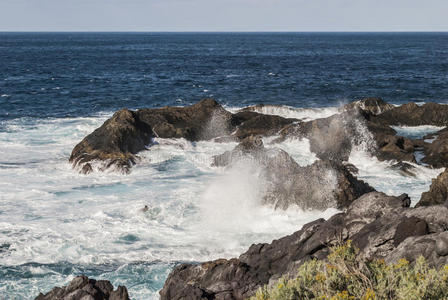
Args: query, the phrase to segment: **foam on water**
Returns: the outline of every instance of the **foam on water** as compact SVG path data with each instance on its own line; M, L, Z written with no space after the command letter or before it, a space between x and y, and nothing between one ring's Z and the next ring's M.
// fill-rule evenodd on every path
M0 284L0 293L11 297L30 298L55 285L66 284L73 276L82 272L97 278L109 279L115 284L125 284L133 297L140 299L157 298L157 293L172 266L179 261L198 261L237 256L255 242L267 242L298 230L302 225L319 217L329 217L337 211L315 212L303 212L297 209L278 211L260 205L263 189L259 168L256 164L244 164L228 169L210 167L212 156L233 148L237 143L191 142L181 139L157 139L158 144L139 154L140 160L129 176L110 171L94 173L87 176L79 174L68 164L67 160L74 145L100 125L111 114L105 114L97 117L36 120L18 119L3 123L0 135L0 197L2 205L0 212L0 272L5 279ZM301 164L305 165L314 162L315 156L309 152L309 143L305 140L279 144ZM146 204L150 208L146 213L141 210Z
M391 126L397 133L397 135L402 136L403 136L414 139L420 139L424 137L426 135L435 133L445 128L445 127L434 126L430 125L423 125L421 126Z
M183 139L155 139L157 143L139 154L139 162L128 176L110 171L93 173L87 176L79 174L68 164L67 160L74 145L111 115L107 113L96 117L55 119L17 119L0 123L0 198L2 205L0 209L0 274L4 278L0 283L0 293L19 298L30 298L57 285L67 284L75 275L83 273L96 278L110 280L114 283L128 286L132 296L137 299L158 299L157 294L170 270L179 262L194 262L238 256L254 242L267 242L298 230L302 225L319 217L327 218L337 212L334 208L324 212L304 211L294 208L284 211L276 211L269 207L260 205L266 183L256 162L244 160L230 168L211 167L212 157L234 148L236 143L217 143L210 141L192 143ZM359 178L365 180L378 190L394 195L409 193L414 205L422 192L428 190L431 179L442 171L415 165L415 177L406 176L390 168L393 162L380 162L368 155L369 137L362 132L364 127L360 124L361 143L351 154L350 161L359 168ZM302 166L312 164L317 158L310 150L308 139L289 139L281 143L270 143L275 137L263 139L267 148L283 148ZM425 135L422 128L408 129L413 134ZM309 118L316 117L308 110ZM149 211L141 211L146 204Z
M391 161L379 161L376 157L372 157L367 151L356 149L351 152L349 162L356 166L360 170L356 177L367 182L378 191L397 196L403 193L406 193L410 196L413 206L418 202L423 192L428 191L431 183L431 179L434 178L444 170L442 169L434 169L411 163L416 169L410 171L416 175L414 176L405 175L398 170L391 168L395 162Z
M304 121L308 121L320 118L325 118L333 115L339 112L339 107L333 107L311 108L299 108L283 105L266 105L258 107L254 105L253 110L260 113L271 115L278 115L287 118L295 118L300 119ZM228 110L232 112L237 112L241 108L231 107L227 107Z

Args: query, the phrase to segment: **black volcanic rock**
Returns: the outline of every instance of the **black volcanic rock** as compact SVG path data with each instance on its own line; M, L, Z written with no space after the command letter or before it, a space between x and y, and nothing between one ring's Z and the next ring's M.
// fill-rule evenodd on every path
M219 103L212 99L205 99L193 105L185 107L166 107L154 109L139 109L136 113L142 121L150 126L157 137L166 138L184 138L191 141L207 140L224 135L228 135L234 128L232 121L232 114L224 109Z
M80 166L83 173L89 173L93 170L89 162L96 160L107 162L105 168L115 165L126 171L135 163L135 154L143 149L150 143L151 139L154 135L150 126L141 120L135 112L124 109L117 112L100 127L86 137L78 144L74 147L69 160L75 166Z
M86 174L94 171L90 162L97 160L105 162L103 170L113 166L117 167L125 172L129 171L130 167L136 162L136 154L146 148L154 137L169 138L182 137L192 141L212 138L227 134L233 129L232 120L232 114L223 109L217 102L211 99L205 99L193 105L186 107L168 107L157 109L145 109L134 111L124 109L117 112L100 127L83 139L73 150L69 160L74 166L79 166L81 172Z
M433 103L426 103L420 106L412 102L394 108L376 116L372 117L372 121L379 123L390 125L415 126L425 125L444 126L448 126L448 105Z
M428 164L436 168L448 167L448 129L446 128L441 130L435 134L435 140L432 141L432 143L424 143L423 147L425 156L422 160L423 162Z
M166 107L155 109L143 109L132 111L125 109L118 111L100 127L83 139L73 150L69 160L82 173L87 174L93 172L92 161L98 161L103 162L99 170L104 170L110 167L115 167L127 173L137 160L136 153L145 150L155 137L164 138L184 138L190 141L217 139L224 141L242 139L253 134L270 135L275 134L286 125L296 121L295 119L286 119L279 116L261 114L249 111L245 111L233 114L225 110L219 103L212 99L205 99L195 104L185 107Z
M365 112L366 113L373 115L378 115L390 110L396 107L386 102L380 98L375 97L371 97L369 98L365 98L358 100L356 100L348 104L343 106L340 111L346 111L361 110Z
M274 143L281 142L288 138L305 138L309 139L310 145L310 150L319 158L325 160L339 161L340 162L348 160L353 145L358 145L370 137L363 117L358 111L345 112L328 117L305 122L297 122L286 126L279 132L280 136Z
M299 120L293 119L288 119L278 116L273 115L269 115L257 114L252 117L241 124L235 132L235 136L239 139L243 139L249 136L254 135L263 135L265 136L277 134L281 129L290 124Z
M446 170L440 174L439 174L437 178L433 179L429 191L422 193L420 201L416 205L416 207L423 206L427 206L443 204L447 203L448 197L448 169L444 169Z
M265 204L272 204L277 208L285 209L292 205L296 205L304 209L318 209L322 210L330 207L345 208L355 199L364 194L374 190L366 183L357 179L350 172L347 166L337 162L325 160L319 160L308 166L301 167L285 151L276 148L272 149L265 149L260 136L250 136L245 139L234 149L214 157L213 166L228 166L245 159L250 159L263 168L262 178L266 183L266 189L264 198Z
M440 205L429 207L409 208L410 202L408 196L393 197L377 192L363 195L353 202L346 212L337 214L326 221L322 219L304 225L301 230L268 244L254 244L237 259L226 260L222 259L197 265L183 264L174 269L168 277L163 288L160 292L161 299L244 299L254 294L259 287L273 283L283 276L295 276L297 268L306 261L314 258L325 259L329 252L329 247L349 239L360 249L360 256L365 259L383 258L390 263L404 257L413 262L420 254L425 257L432 266L440 266L448 262L448 234L446 230L448 223L448 208Z
M347 161L353 146L367 145L371 152L381 160L391 160L416 162L414 154L415 149L424 150L426 156L422 161L435 167L448 166L448 131L441 131L432 144L397 136L391 125L404 125L413 126L425 124L443 126L448 125L448 105L428 103L421 106L411 103L396 107L385 102L379 98L366 98L344 105L338 114L328 117L305 122L274 115L268 115L257 112L271 107L274 112L276 107L264 105L249 107L234 114L227 111L213 99L205 99L191 106L183 107L166 107L155 109L141 109L137 111L123 110L117 112L99 128L87 136L73 150L69 161L82 172L86 174L98 169L103 170L113 166L127 173L137 160L136 154L145 149L154 137L167 138L183 138L193 141L214 139L219 142L240 141L252 135L260 135L264 136L281 135L273 142L280 142L288 138L307 138L310 142L310 149L319 159L340 162ZM93 160L102 162L99 168L92 164Z
M130 300L126 287L120 285L115 291L111 282L104 280L94 280L82 275L74 278L67 286L54 288L49 292L45 294L39 294L34 300L60 300L64 299L77 300Z

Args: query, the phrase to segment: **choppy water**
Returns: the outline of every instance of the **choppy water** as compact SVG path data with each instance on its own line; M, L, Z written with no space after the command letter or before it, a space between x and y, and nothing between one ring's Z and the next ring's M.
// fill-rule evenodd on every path
M263 190L257 165L243 163L229 170L210 167L211 157L233 148L236 143L190 142L183 140L159 140L160 144L141 154L141 160L129 176L110 172L81 175L72 170L67 161L73 146L110 116L116 108L190 104L204 96L214 96L232 110L254 103L284 104L286 108L266 109L265 113L312 119L334 114L339 104L355 97L379 95L396 104L412 100L445 102L448 98L447 79L447 34L68 34L0 34L0 295L7 298L28 299L56 285L66 284L74 276L81 273L127 286L134 299L155 299L169 271L179 262L195 262L238 255L254 242L267 242L298 230L305 223L320 217L330 217L336 210L323 212L298 210L276 211L259 205ZM417 177L405 177L390 168L391 162L379 162L367 155L364 148L352 152L350 159L360 170L360 176L379 190L392 194L409 193L415 203L440 171L418 166ZM288 140L277 146L289 152L301 166L312 163L316 158L309 150L308 140ZM416 137L440 129L431 127L396 127L400 134ZM151 207L147 213L141 211L144 205Z

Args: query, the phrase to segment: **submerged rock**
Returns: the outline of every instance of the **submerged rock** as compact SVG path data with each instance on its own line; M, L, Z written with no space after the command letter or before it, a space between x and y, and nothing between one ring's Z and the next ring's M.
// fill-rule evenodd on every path
M391 169L399 171L402 175L407 176L415 177L416 175L414 172L416 168L416 167L408 163L404 162L398 162L390 167Z
M49 292L45 294L39 294L34 300L60 300L64 299L77 300L130 300L126 287L120 285L115 291L110 281L103 280L94 280L82 275L74 278L67 286L54 288Z
M413 262L420 254L425 257L432 266L440 266L448 262L448 238L446 230L448 222L448 208L440 205L426 208L409 208L410 200L408 196L393 197L377 192L371 192L360 197L351 204L346 212L337 214L327 220L320 219L304 225L301 230L268 244L254 244L238 258L228 260L222 259L197 265L183 264L177 267L170 273L160 294L162 299L244 299L254 294L259 287L274 283L283 276L296 276L297 267L312 258L325 259L329 252L329 247L350 239L360 250L361 258L368 259L381 258L392 263L404 257Z
M214 157L213 166L228 166L245 159L252 160L262 167L263 172L261 176L266 183L266 187L264 199L265 204L271 204L280 209L285 209L290 206L295 205L303 209L315 209L324 210L330 207L345 208L355 199L365 193L370 192L374 190L366 183L357 179L350 172L347 166L333 161L319 160L308 166L303 167L297 164L289 154L280 149L266 149L260 136L250 136L245 139L233 150Z

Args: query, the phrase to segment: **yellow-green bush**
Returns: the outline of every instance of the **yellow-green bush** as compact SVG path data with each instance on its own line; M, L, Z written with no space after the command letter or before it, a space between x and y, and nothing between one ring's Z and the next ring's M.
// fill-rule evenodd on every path
M376 260L369 262L365 262L359 259L358 251L349 241L344 245L333 247L327 261L314 260L304 263L299 269L297 277L293 279L282 279L271 289L264 287L258 290L251 300L281 300L304 299L326 299L331 300L354 299L366 300L385 299L401 299L405 300L420 299L448 299L448 265L440 269L430 268L422 256L414 264L410 264L407 260L403 259L394 264L387 264L382 260Z

